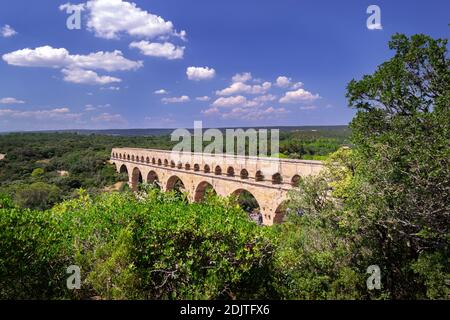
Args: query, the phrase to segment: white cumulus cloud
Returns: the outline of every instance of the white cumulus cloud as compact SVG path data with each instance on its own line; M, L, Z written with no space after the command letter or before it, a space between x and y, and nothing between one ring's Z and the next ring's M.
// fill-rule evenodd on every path
M5 97L0 99L0 104L24 104L25 102L25 101L17 99L13 97Z
M252 100L254 101L263 104L263 103L272 101L276 100L277 97L275 95L269 94L265 94L267 95L262 95L257 97Z
M276 80L276 86L284 88L290 86L292 79L285 76L279 76Z
M164 95L169 93L164 89L160 89L155 91L154 90L154 94L160 95Z
M199 81L202 80L206 80L214 78L216 73L215 69L207 67L196 67L192 66L187 68L186 73L189 80Z
M284 88L290 87L290 89L295 90L302 87L304 83L300 82L293 83L291 78L289 78L285 76L279 76L276 80L275 84L277 87Z
M78 69L63 69L62 72L64 76L64 80L67 82L82 84L101 84L101 85L113 83L121 82L121 79L115 77L107 76L100 76L95 72L90 70Z
M40 67L59 68L64 67L70 64L70 57L69 53L66 49L62 48L55 48L48 46L44 46L34 49L27 48L4 54L2 57L4 61L11 65L25 67Z
M290 103L309 102L314 101L320 98L321 97L317 94L312 94L312 93L301 88L299 89L294 91L290 91L286 92L284 96L278 101L281 103Z
M220 90L216 91L216 94L222 96L232 95L241 93L254 94L262 94L268 91L271 87L271 83L269 82L265 82L260 85L250 85L243 82L234 82L228 87L222 90Z
M238 82L246 82L252 79L252 76L250 72L245 72L243 73L239 73L235 74L232 78L232 81L233 83Z
M121 71L134 70L138 69L143 66L142 61L134 61L124 58L122 52L118 50L111 52L105 52L101 51L87 55L69 55L70 62L70 66L88 69L102 69L108 71Z
M95 53L91 53L87 55L71 55L67 49L63 48L54 48L50 46L43 46L33 49L27 48L4 54L2 57L4 61L11 65L25 67L37 67L60 68L70 67L74 68L95 69L102 69L108 71L117 71L134 70L143 66L142 61L134 61L124 58L122 52L118 50L111 52L106 52L100 51Z
M142 61L135 61L127 59L123 56L122 52L118 50L111 52L105 52L101 51L84 55L72 55L66 48L54 48L50 46L44 46L33 49L27 48L4 54L2 57L4 61L11 65L23 67L43 67L61 69L64 76L65 81L76 83L93 84L107 84L122 81L118 78L110 76L100 76L93 70L120 71L135 70L143 66Z
M215 100L212 104L213 107L232 107L239 106L246 107L255 106L259 104L255 101L249 100L245 97L241 95L236 96L226 97L221 97Z
M182 59L184 54L185 47L180 47L168 42L160 43L150 42L145 40L138 42L133 42L128 46L131 48L135 48L139 49L142 54L148 56L160 57L165 58L171 60L178 59Z
M11 37L17 34L17 33L10 25L6 24L0 30L0 34L5 38Z
M115 39L119 38L121 34L127 34L131 36L147 38L174 36L185 40L186 34L185 30L178 32L175 30L172 22L164 20L163 18L140 8L134 3L121 0L92 0L82 4L83 10L87 11L87 24L88 30L92 31L98 37L109 39ZM71 4L60 6L60 10L64 10Z

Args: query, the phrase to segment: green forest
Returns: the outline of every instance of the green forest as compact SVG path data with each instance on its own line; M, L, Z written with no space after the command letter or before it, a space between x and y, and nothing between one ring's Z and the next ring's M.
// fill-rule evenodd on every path
M283 223L268 227L255 224L235 199L208 195L203 203L188 203L183 195L172 192L165 193L144 184L137 193L125 188L113 190L112 186L126 178L118 174L108 162L112 147L135 147L169 149L174 145L169 136L114 136L65 132L53 133L13 133L0 135L0 153L6 156L0 163L0 299L381 299L450 299L450 65L446 39L434 39L425 35L408 36L396 33L388 44L394 56L379 66L372 74L350 81L347 86L347 104L357 112L348 128L316 130L287 130L280 133L280 157L323 160L326 168L319 175L302 178L289 194L288 213ZM66 288L67 266L80 265L82 281L81 290L70 290ZM381 288L369 290L367 268L373 265L380 266Z

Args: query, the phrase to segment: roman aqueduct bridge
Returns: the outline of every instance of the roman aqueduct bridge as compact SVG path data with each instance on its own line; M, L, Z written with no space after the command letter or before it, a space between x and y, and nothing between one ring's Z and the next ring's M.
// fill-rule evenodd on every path
M295 160L264 157L252 157L221 154L194 153L169 151L152 149L126 148L113 148L110 161L115 165L118 172L128 174L130 187L136 191L140 182L156 183L165 191L173 190L181 182L190 201L197 202L202 200L208 187L212 187L218 195L223 196L238 195L245 190L251 193L258 202L263 220L263 224L268 225L281 221L284 215L283 205L289 191L298 181L300 177L317 174L322 168L322 163L318 161Z

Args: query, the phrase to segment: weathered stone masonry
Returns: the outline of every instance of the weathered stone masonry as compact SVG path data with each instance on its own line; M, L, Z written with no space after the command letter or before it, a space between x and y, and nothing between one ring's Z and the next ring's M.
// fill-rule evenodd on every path
M111 155L111 162L115 165L118 172L127 172L129 177L129 184L133 190L137 189L139 181L151 182L158 181L164 191L171 190L178 179L184 184L190 201L199 201L203 198L206 186L212 186L218 195L227 197L233 194L238 194L244 190L250 192L256 199L260 207L263 219L263 224L268 225L281 221L283 217L282 206L287 197L287 193L300 177L317 174L324 167L320 161L311 161L282 159L263 157L250 157L230 155L218 155L202 153L182 153L162 150L130 148L113 148Z

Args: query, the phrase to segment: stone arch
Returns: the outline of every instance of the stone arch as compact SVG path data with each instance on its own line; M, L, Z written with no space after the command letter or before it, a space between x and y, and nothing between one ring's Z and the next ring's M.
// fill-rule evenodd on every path
M201 182L201 184L200 182L195 191L194 197L194 201L197 202L201 202L203 201L208 190L212 190L216 195L216 192L211 184L205 181Z
M261 170L258 170L255 175L255 181L264 181L264 176Z
M204 173L210 173L210 169L209 165L205 165L204 168Z
M273 222L275 223L279 223L283 222L286 215L289 211L288 204L289 206L289 204L288 200L285 200L279 205L278 206L274 213Z
M124 174L125 172L128 176L129 172L128 174L128 169L126 165L124 164L122 164L119 170L119 173Z
M291 180L291 185L295 187L297 187L299 183L301 178L300 177L299 175L294 175Z
M261 204L257 199L255 195L251 191L241 188L235 190L231 195L236 198L236 199L241 208L248 213L250 218L259 224L263 223L262 213L262 208Z
M142 175L139 169L140 168L135 167L133 170L132 174L131 185L133 191L137 191L138 189L139 183L142 183L143 181Z
M190 170L191 168L190 164L188 163L186 163L185 166L185 170Z
M164 166L166 166L167 168L168 164L169 164L167 159L165 159L164 162Z
M129 185L130 177L128 170L128 167L124 164L122 164L118 170L118 171L120 174L120 180L127 183L127 185Z
M152 164L156 164L156 162L155 158L152 158Z
M158 159L158 165L162 165L162 163L161 159Z
M183 192L186 190L185 185L181 178L176 175L172 175L167 181L166 186L166 191L170 191L174 190L179 192Z
M141 162L144 163L144 161L145 161L143 156L141 156Z
M220 166L216 166L215 169L215 173L214 171L215 175L222 175L222 170Z
M248 171L246 169L242 169L240 173L240 178L243 179L248 179L249 175Z
M131 157L131 161L135 161L135 156L133 154Z
M194 164L194 171L199 171L200 169L200 168L199 164Z
M128 162L130 159L130 155L128 153L127 158Z
M159 182L159 179L157 173L155 171L151 170L148 174L147 177L147 183L151 184L157 182Z
M183 168L183 164L180 162L178 162L177 167L178 169L182 169Z
M146 157L146 162L147 164L150 163L150 158L148 157Z
M159 189L160 189L160 183L159 178L156 172L152 170L148 173L147 178L147 183Z
M175 168L176 165L174 161L172 161L174 160L170 161L170 166L171 168Z
M235 175L235 172L233 167L229 166L231 167L228 167L227 172L227 176L232 177L236 176Z
M272 184L282 184L283 179L282 178L281 174L279 173L274 173L276 174L272 175Z
M119 159L122 159L122 154L120 153L119 155Z
M258 204L258 205L261 209L259 202L254 194L250 191L246 189L242 188L239 188L235 190L230 194L233 196L239 196L244 193L247 193L251 195L255 200Z

